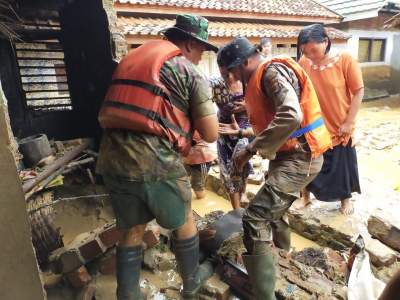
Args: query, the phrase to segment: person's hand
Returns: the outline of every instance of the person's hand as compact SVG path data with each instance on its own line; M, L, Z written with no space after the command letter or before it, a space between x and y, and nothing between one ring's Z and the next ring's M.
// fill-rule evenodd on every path
M238 113L247 111L246 110L245 101L236 101L235 103L234 101L234 106L232 110L233 113Z
M354 126L355 125L347 122L344 122L339 129L339 135L341 139L343 147L344 146L346 146L348 144L351 137ZM353 142L352 145L353 147Z
M236 120L234 115L232 114L231 118L232 122L233 123L229 124L219 123L219 126L218 133L221 135L238 136L240 128Z
M233 160L236 169L240 172L242 171L247 162L251 159L253 155L246 150L245 149L239 151L234 155Z

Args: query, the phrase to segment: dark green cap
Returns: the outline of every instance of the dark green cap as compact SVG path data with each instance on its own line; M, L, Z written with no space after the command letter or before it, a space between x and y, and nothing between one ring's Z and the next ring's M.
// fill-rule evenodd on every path
M177 32L184 33L190 37L195 39L205 45L207 50L217 52L219 48L213 45L208 42L208 21L206 18L199 16L187 14L179 14L176 18L176 24L172 27L166 29L161 32L168 38L169 35L172 35Z

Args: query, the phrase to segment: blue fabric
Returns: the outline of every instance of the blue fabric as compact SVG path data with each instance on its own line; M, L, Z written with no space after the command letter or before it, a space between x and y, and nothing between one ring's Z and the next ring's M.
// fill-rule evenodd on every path
M296 138L301 136L306 133L311 131L323 125L324 123L324 122L323 118L320 118L310 124L302 128L301 128L295 132L289 137L291 138Z

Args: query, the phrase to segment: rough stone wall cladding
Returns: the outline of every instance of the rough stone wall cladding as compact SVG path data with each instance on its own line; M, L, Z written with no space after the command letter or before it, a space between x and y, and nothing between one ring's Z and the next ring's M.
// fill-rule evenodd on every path
M116 60L119 61L127 54L128 50L128 45L122 32L122 28L119 28L117 24L117 17L116 12L113 7L113 0L103 0L103 6L105 10L108 17L110 34L111 34L112 43L112 47L114 52L113 55Z

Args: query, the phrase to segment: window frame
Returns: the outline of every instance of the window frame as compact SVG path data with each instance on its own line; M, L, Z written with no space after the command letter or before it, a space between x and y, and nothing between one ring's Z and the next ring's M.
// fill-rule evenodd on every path
M360 49L360 41L368 41L368 57L367 61L360 61L360 63L380 63L385 62L386 47L387 39L385 38L372 38L362 37L364 38L359 38L358 49L358 53ZM373 61L371 60L372 50L372 45L374 41L382 41L382 45L380 55L380 60L378 61ZM358 54L358 58L359 60L359 56Z

